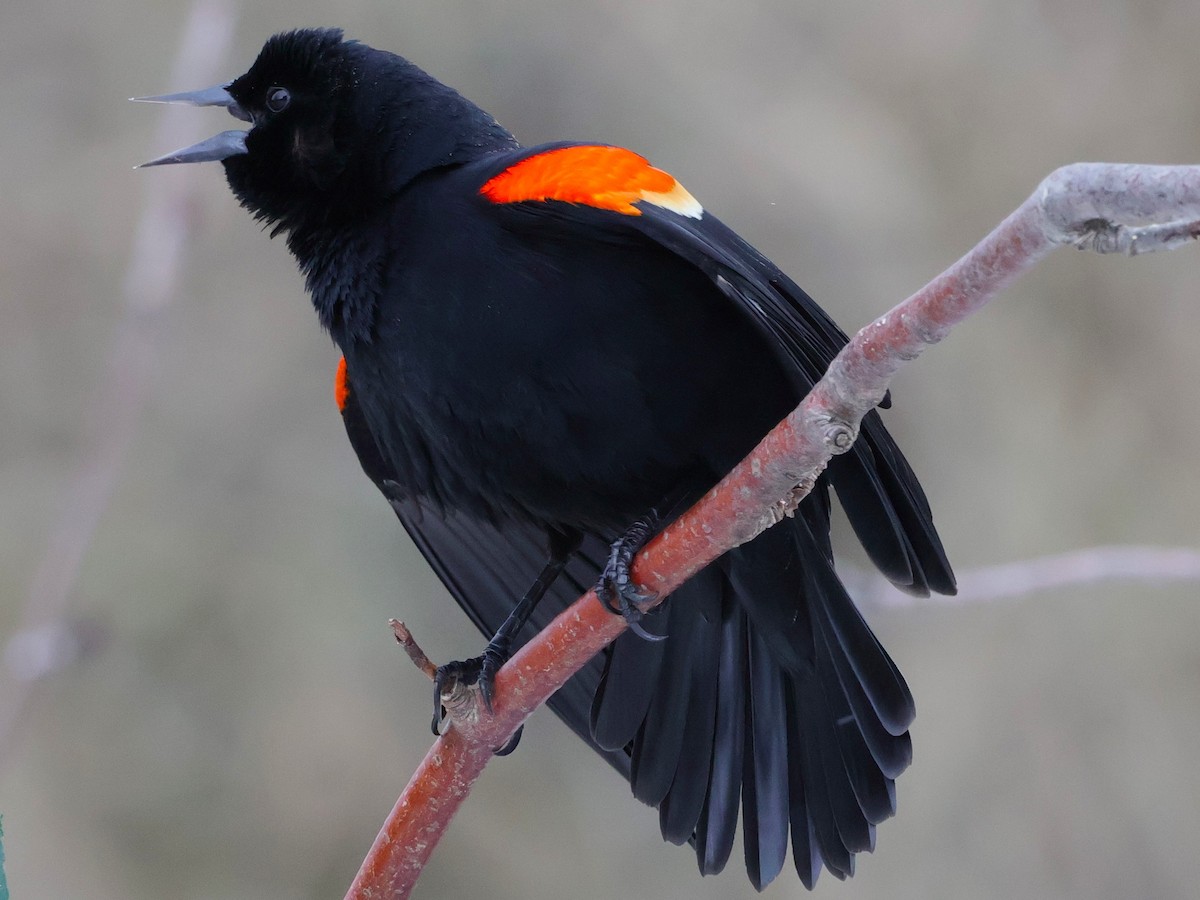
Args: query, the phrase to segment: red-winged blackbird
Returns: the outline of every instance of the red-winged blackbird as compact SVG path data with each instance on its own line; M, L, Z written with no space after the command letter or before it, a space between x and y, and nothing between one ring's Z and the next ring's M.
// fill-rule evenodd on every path
M698 498L803 397L847 339L829 317L789 278L708 212L676 180L630 150L565 142L525 149L488 114L401 57L343 39L339 30L300 30L271 37L248 72L225 86L153 99L222 106L250 124L153 162L221 161L239 202L286 239L302 270L320 320L343 352L336 393L350 439L364 467L456 600L486 635L496 633L539 570L548 597L516 637L524 640L600 575L605 595L637 623L623 571L653 509L663 523ZM868 554L890 580L913 593L954 592L954 581L921 487L875 412L851 452L835 459L796 515L711 565L595 660L549 701L556 714L630 780L635 796L659 809L664 839L693 844L702 874L722 870L732 849L740 799L747 871L758 889L782 870L789 830L800 880L812 888L822 864L840 878L852 873L856 852L873 849L876 824L895 813L895 779L910 761L913 700L903 678L864 622L834 572L829 533L831 485ZM484 659L485 680L508 648L503 632Z

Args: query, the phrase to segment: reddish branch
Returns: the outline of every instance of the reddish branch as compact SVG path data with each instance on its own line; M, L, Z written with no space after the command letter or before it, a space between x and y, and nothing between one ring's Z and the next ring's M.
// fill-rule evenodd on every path
M757 448L696 505L641 551L632 570L635 580L662 598L725 551L748 541L787 514L810 489L833 455L846 452L854 442L861 417L878 404L901 365L919 355L1055 248L1067 244L1104 253L1134 254L1174 248L1200 235L1200 167L1077 164L1054 171L1023 204L977 246L923 289L855 334L802 404L764 438ZM347 900L407 897L443 831L497 747L502 746L528 715L625 628L623 620L606 612L591 591L555 619L502 669L497 679L494 715L486 715L477 696L451 713L452 728L434 744L392 811L347 895Z

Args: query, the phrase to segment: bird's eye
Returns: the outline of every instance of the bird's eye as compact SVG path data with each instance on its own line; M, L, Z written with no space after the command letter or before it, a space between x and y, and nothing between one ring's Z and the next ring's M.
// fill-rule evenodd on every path
M277 113L281 112L289 105L291 98L290 93L286 88L277 86L269 88L266 94L266 107L272 112Z

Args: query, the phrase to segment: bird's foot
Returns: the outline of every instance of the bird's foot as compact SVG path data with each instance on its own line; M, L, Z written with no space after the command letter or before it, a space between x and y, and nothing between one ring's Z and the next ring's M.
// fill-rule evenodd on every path
M633 632L645 640L658 641L665 639L666 635L657 635L648 631L640 624L645 615L640 605L654 600L657 596L654 592L642 592L632 580L631 569L637 554L655 533L659 520L658 512L652 511L649 515L634 522L621 538L612 544L610 555L595 588L596 595L607 610L623 617Z
M466 660L451 662L438 667L434 677L435 690L432 729L434 735L441 736L440 726L446 714L446 707L463 698L470 687L477 685L487 711L491 713L493 708L494 682L497 673L509 656L509 649L506 641L499 643L493 639L481 656ZM504 745L494 750L496 756L505 756L512 752L519 742L523 729L522 725Z

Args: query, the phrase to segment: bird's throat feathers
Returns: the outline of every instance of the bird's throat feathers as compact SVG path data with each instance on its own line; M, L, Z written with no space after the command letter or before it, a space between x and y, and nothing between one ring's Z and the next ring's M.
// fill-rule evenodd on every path
M374 329L383 277L384 255L377 245L363 238L364 231L341 229L331 230L299 229L288 234L288 246L298 261L321 325L343 348L349 343L370 342Z

